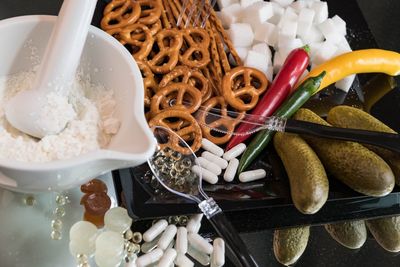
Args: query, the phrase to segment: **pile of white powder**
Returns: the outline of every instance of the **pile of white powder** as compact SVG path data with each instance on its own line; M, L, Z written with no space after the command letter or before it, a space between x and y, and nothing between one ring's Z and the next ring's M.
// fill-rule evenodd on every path
M23 72L13 75L4 77L0 77L0 159L9 159L27 162L45 162L54 160L71 158L106 146L109 142L112 136L117 133L120 123L113 115L116 103L113 96L113 91L105 88L104 86L91 84L88 78L78 74L71 88L68 97L69 104L72 105L75 114L64 114L71 117L66 127L61 133L54 135L49 135L39 140L25 134L17 130L10 125L5 118L4 113L4 109L5 103L20 91L29 89L34 82L35 76L35 70L27 72Z

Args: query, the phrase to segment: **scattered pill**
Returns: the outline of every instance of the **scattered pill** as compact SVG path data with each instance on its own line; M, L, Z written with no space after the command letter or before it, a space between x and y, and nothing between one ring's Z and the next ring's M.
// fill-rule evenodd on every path
M156 248L157 248L157 244L159 239L160 239L161 235L160 235L155 238L155 239L150 242L145 242L141 245L141 249L142 253L146 253L150 252Z
M194 233L188 233L188 240L190 245L195 249L201 252L203 252L207 254L211 254L213 250L213 247L208 241L198 234Z
M177 227L174 225L172 224L167 226L164 232L161 236L157 244L157 247L160 248L165 251L171 242L174 238L177 232Z
M223 158L228 161L230 161L232 159L237 157L243 153L246 148L246 145L243 143L241 143L232 148L228 151L223 154Z
M188 255L191 256L191 257L202 265L204 266L208 266L210 264L210 260L211 260L209 255L203 252L196 249L192 246L189 245L188 250Z
M196 160L198 160L198 164L202 167L208 170L218 176L219 175L222 173L222 169L216 164L202 157L200 157Z
M157 266L162 267L169 267L174 261L177 255L177 253L175 249L169 248L171 249L167 249L161 258Z
M186 256L182 253L178 253L178 254L175 260L175 264L180 267L194 267L194 263Z
M235 158L234 158L230 160L228 166L225 171L223 177L226 182L232 182L236 174L239 164L239 160Z
M257 170L248 171L240 173L239 178L240 181L243 182L249 182L264 178L265 176L266 178L266 171L263 169L255 169Z
M220 267L224 265L225 263L225 243L223 239L221 238L216 238L213 242L213 252L211 258L211 267Z
M186 254L187 252L188 246L187 233L187 229L184 227L179 227L177 231L177 235L176 239L175 248L178 253Z
M217 156L220 157L223 155L224 151L222 148L212 142L207 139L203 138L202 141L202 147L203 149L208 151Z
M200 155L209 161L214 163L218 165L221 169L226 169L228 162L224 159L217 156L207 151L205 151Z
M218 176L213 173L210 171L206 169L199 166L200 165L195 165L192 167L192 171L199 176L201 175L202 180L206 181L211 184L214 184L218 182Z
M146 242L150 242L160 234L167 228L168 224L168 222L164 219L162 219L157 222L143 234L143 240Z
M190 233L198 233L199 230L201 226L201 221L203 217L203 214L198 214L191 216L191 217L188 222L186 226L187 232Z
M142 267L147 266L156 262L160 260L160 259L163 255L163 250L159 248L157 248L152 251L137 258L136 263L137 267Z

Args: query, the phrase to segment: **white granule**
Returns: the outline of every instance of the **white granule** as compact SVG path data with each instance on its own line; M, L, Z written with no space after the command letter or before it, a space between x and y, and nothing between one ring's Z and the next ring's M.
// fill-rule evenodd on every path
M12 127L5 118L4 113L4 109L5 103L20 91L28 89L34 81L36 72L34 70L4 77L0 77L0 158L28 162L46 162L61 159L68 159L98 149L107 145L111 138L119 129L119 121L113 117L115 106L115 101L113 95L113 91L107 89L100 85L93 85L89 80L78 74L72 85L68 97L68 103L54 95L50 94L48 100L55 105L64 104L67 111L65 118L70 120L64 130L58 134L54 135L48 135L39 140L25 134ZM54 116L60 116L60 114L54 114ZM51 105L47 108L51 109Z

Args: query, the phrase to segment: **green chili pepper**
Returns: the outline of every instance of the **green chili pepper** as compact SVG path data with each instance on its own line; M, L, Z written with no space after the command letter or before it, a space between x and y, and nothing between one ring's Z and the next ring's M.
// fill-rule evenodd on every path
M285 118L289 118L319 89L322 80L326 73L324 70L321 74L315 77L311 77L304 81L288 100L285 101L281 106L274 114L274 116ZM274 132L269 130L262 130L253 138L251 142L247 147L240 160L238 169L238 173L240 173L246 169L253 161L265 148L274 135Z

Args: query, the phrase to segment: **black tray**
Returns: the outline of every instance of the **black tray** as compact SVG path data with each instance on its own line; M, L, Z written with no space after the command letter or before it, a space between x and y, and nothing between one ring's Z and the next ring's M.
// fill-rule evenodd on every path
M252 167L266 169L268 174L267 179L257 182L246 184L227 184L223 183L205 187L206 192L217 201L230 218L239 231L251 231L307 224L318 224L353 219L361 219L391 215L400 213L400 193L398 187L390 194L381 198L368 197L358 194L334 179L330 179L330 191L328 201L316 215L304 215L297 211L291 201L286 173L279 159L271 146L269 146L266 153L255 162ZM114 171L113 176L120 203L124 202L130 215L134 218L146 219L183 214L191 214L199 212L196 205L184 199L178 198L162 189L155 190L147 181L148 165L143 165L139 167ZM330 16L337 14L347 21L348 39L353 49L373 48L377 45L369 29L355 0L343 1L332 1L327 1L329 5ZM324 107L345 104L361 106L364 98L362 88L375 75L359 75L349 94L345 94L339 90L332 88L325 90L318 96L307 103L308 107L318 109L320 114L325 114L320 108L322 102ZM400 88L395 88L372 107L371 113L386 123L394 129L400 131L400 118L393 116L400 113Z

